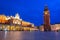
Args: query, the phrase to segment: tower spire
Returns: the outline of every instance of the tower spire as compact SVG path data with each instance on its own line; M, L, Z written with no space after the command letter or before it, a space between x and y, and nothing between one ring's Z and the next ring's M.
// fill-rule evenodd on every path
M50 14L48 8L47 4L46 6L45 4L44 11L44 31L51 31L50 22Z
M44 11L48 11L48 6L46 5L45 4Z
M20 19L20 17L18 13L16 13L15 17L16 19Z

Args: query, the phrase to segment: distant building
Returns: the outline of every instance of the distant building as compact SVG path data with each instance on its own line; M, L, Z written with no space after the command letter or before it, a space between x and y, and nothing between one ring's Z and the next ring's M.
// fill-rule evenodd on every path
M50 14L47 6L45 6L44 11L44 31L51 31L50 22Z

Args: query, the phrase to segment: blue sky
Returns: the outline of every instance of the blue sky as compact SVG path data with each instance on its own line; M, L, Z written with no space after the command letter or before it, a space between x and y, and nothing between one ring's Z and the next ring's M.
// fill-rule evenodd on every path
M0 14L2 14L2 13L8 16L12 16L11 15L13 16L18 12L22 19L29 22L33 23L37 26L41 25L42 23L43 25L43 15L44 5L47 4L50 11L50 20L51 24L60 23L60 0L0 0Z

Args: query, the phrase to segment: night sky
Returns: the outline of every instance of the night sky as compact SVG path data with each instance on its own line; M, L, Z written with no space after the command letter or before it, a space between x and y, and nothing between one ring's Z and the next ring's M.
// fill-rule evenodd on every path
M43 25L43 13L45 4L47 4L48 7L50 11L50 20L51 24L60 23L60 0L0 0L0 14L3 14L7 16L11 16L12 15L13 16L17 13L19 13L20 17L21 18L25 21L27 21L33 23L37 26L41 25L42 23Z

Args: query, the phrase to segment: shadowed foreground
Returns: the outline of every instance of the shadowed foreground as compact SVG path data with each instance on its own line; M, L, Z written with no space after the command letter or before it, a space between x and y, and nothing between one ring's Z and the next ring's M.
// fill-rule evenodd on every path
M34 31L0 31L0 40L60 40L60 32L46 32Z

